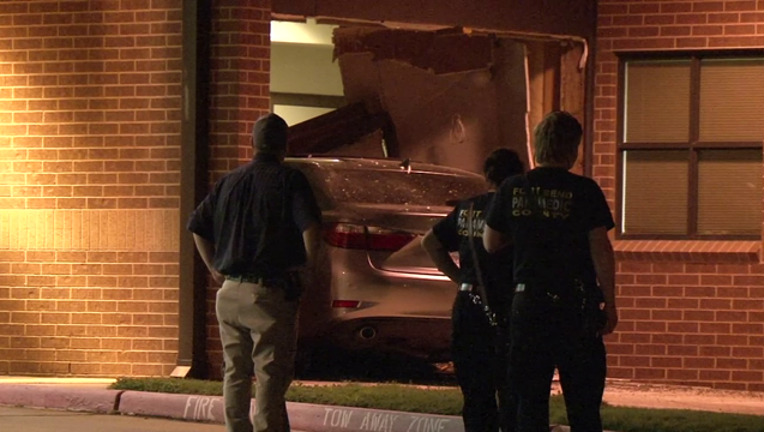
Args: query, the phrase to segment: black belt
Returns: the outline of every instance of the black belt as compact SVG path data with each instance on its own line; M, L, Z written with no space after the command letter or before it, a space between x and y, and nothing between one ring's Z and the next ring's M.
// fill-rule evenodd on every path
M299 274L299 270L288 270L283 273L268 275L245 274L239 275L225 275L225 279L231 281L242 283L262 284L271 283L282 283L290 280Z
M263 277L251 275L226 275L225 278L227 280L241 283L262 284L265 279Z

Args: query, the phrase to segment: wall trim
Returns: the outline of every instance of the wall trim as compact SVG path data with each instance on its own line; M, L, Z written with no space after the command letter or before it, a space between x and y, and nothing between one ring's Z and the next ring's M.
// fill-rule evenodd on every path
M689 263L715 263L719 264L732 263L760 263L762 241L697 241L679 240L675 241L667 240L615 240L613 244L617 260L634 261L676 262Z

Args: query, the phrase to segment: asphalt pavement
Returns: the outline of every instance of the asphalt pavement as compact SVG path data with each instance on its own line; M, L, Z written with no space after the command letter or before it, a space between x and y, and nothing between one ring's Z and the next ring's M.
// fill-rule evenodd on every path
M225 432L224 426L217 424L201 424L162 419L146 418L130 416L121 416L80 412L8 407L0 407L0 431L37 432L180 432Z

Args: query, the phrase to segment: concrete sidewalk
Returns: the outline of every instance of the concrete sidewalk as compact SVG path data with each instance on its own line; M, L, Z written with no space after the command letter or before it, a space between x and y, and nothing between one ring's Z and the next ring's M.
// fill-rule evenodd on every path
M640 408L671 409L680 409L725 413L748 414L764 416L764 392L754 392L725 390L697 387L638 383L622 380L608 380L603 400L610 405ZM559 387L555 385L553 391L559 392Z
M223 402L221 397L169 394L111 390L107 388L115 379L8 377L0 376L0 405L68 410L167 418L196 422L223 423ZM330 406L290 402L287 407L293 429L312 432L329 432L369 430L391 432L464 432L460 417L357 408ZM669 408L764 415L764 393L737 392L685 387L636 384L622 381L609 381L605 393L605 401L612 405L651 408ZM552 430L567 431L568 427L557 427ZM553 392L560 391L554 386Z

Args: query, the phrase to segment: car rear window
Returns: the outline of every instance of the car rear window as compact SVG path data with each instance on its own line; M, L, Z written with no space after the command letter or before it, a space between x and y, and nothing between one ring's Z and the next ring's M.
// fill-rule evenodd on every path
M313 186L321 207L327 207L333 203L380 204L439 206L454 205L454 201L466 198L486 192L488 187L480 176L463 176L455 174L413 170L367 169L345 168L334 166L295 164L294 166L304 172Z

